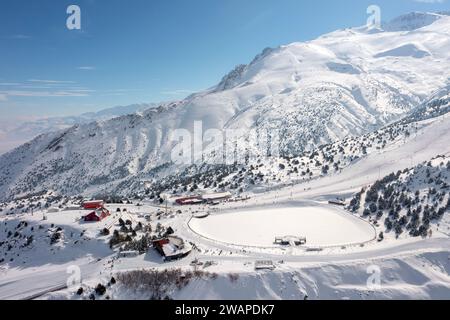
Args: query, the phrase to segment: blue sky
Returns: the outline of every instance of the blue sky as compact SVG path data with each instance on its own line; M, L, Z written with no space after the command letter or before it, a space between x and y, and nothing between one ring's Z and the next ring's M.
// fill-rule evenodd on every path
M356 0L325 1L281 0L42 0L1 0L0 5L0 116L3 120L10 117L22 118L77 114L119 105L180 99L192 92L207 88L215 84L237 64L247 63L265 47L272 47L297 41L310 40L324 33L342 28L363 25L367 20L366 8L373 3L381 7L383 20L389 20L399 15L412 11L437 11L450 9L449 0L380 0L376 1ZM66 28L67 6L75 4L81 7L81 30L70 30Z

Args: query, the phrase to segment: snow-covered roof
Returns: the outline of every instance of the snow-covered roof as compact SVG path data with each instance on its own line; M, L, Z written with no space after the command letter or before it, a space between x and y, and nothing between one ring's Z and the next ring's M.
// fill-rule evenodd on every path
M104 203L104 201L102 200L94 200L90 201L86 201L82 203L84 204L97 204Z
M161 249L163 253L166 257L174 256L183 252L184 246L185 248L184 241L180 238L172 236L168 236L164 241L160 241L159 240L158 245Z
M208 194L202 195L202 199L206 200L210 200L226 198L230 197L233 195L229 192L222 192L224 193L220 193Z
M88 216L92 214L96 215L97 217L101 218L105 211L102 209L99 209L95 210L89 213Z

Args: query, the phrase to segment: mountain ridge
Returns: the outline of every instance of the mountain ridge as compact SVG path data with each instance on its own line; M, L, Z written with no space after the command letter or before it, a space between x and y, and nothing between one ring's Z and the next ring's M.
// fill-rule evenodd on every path
M161 104L156 103L142 103L125 106L119 106L108 108L95 112L88 112L78 115L68 116L48 117L40 119L10 123L6 125L0 134L0 154L5 153L43 133L65 129L77 124L83 124L96 121L106 120L124 115L143 111L150 108L155 108Z

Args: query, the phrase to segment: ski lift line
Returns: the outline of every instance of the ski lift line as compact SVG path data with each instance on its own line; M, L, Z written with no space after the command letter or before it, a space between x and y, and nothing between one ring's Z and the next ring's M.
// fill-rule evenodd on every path
M127 211L127 213L125 216L123 213L121 214L119 219L117 219L118 222L121 218L123 220L124 217L127 221L128 220L132 221L136 222L130 215ZM128 219L127 218L128 216Z
M133 218L128 212L127 215L129 219L137 224L138 224L138 221Z
M107 227L105 227L109 230L117 223L120 218L118 219L117 219L114 221Z
M107 227L108 229L112 226L118 221L120 217L114 220L109 224L108 223L109 227Z
M107 227L108 230L117 223L118 223L118 222L123 216L123 214L121 214L120 217L113 221L109 226L110 227Z
M109 226L110 227L107 227L108 230L117 223L118 223L119 220L124 217L124 214L122 213L119 218L113 221ZM135 219L133 219L127 212L127 215L129 219L130 220L135 222L136 223L137 223Z

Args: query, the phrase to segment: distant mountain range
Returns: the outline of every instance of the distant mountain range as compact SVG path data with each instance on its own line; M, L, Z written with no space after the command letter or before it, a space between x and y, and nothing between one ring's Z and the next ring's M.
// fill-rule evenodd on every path
M10 121L1 123L2 127L0 130L0 154L7 152L41 134L68 128L76 124L82 124L97 121L101 121L132 113L141 112L147 109L153 108L158 106L158 104L149 103L145 104L135 104L127 106L120 106L109 108L96 112L85 113L78 116L52 117L28 121L22 121L11 123Z

